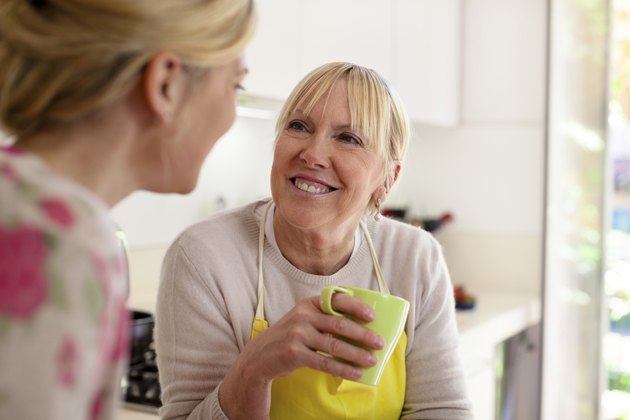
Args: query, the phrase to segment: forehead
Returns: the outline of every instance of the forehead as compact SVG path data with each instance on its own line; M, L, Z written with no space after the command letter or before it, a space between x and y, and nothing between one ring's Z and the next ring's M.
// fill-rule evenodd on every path
M316 120L325 118L327 119L338 120L340 124L352 125L351 116L348 99L347 86L345 80L338 80L326 90L322 89L316 91L304 98L297 106L294 112L298 113Z

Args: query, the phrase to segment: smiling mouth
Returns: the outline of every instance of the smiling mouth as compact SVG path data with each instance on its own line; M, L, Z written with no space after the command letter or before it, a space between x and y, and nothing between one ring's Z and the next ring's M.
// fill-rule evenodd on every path
M301 181L296 178L291 178L292 183L299 189L306 192L316 194L323 194L331 192L336 190L335 188L324 186L317 186Z

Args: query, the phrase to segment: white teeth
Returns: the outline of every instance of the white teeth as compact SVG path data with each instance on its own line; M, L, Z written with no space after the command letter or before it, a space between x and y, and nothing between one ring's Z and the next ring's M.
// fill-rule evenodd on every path
M300 180L295 180L294 183L299 189L310 193L315 193L319 194L328 192L331 190L328 188L318 188L314 186L298 181Z

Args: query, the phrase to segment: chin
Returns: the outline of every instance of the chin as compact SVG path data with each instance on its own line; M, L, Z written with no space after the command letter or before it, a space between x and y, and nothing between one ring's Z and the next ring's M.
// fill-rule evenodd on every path
M183 185L178 189L172 192L182 194L188 194L194 191L197 185L197 181L195 178L194 182L191 182L186 185Z
M145 189L151 192L163 194L181 194L183 195L191 193L196 188L198 179L196 178L192 180L185 180L183 179L175 180L176 182L169 183L165 182L160 185L154 185L151 187Z

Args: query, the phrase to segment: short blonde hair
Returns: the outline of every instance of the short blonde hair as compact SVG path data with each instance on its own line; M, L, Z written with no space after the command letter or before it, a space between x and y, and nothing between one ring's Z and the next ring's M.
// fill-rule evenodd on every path
M280 135L286 126L292 113L299 107L307 116L319 99L327 93L337 80L346 79L351 124L353 128L359 128L366 137L366 143L371 146L384 161L385 180L389 186L394 183L392 165L403 160L410 137L410 129L407 113L397 93L376 71L355 64L343 62L333 62L318 67L303 78L290 94L281 111L276 126L276 138Z
M126 93L138 80L144 67L157 52L167 50L177 54L187 67L209 68L229 62L242 53L254 30L253 0L1 0L0 5L0 124L8 133L19 136L36 130L49 123L72 121L93 111Z

